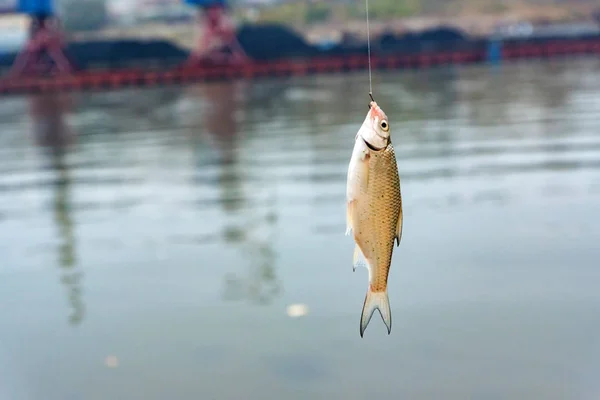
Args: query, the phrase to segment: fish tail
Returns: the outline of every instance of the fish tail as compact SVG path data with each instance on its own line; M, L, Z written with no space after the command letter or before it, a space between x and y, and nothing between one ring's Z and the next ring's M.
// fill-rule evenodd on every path
M388 330L388 336L391 332L391 312L387 290L381 291L372 291L370 285L365 298L360 323L360 335L363 337L364 332L372 317L375 310L378 310Z

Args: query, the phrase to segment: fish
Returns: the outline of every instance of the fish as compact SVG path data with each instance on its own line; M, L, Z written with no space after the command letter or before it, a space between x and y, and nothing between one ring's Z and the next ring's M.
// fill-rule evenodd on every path
M366 267L369 273L369 284L363 306L360 322L360 335L362 338L375 310L379 311L389 335L392 327L392 317L388 294L388 279L395 242L398 247L402 239L403 221L402 201L399 175L395 153L390 134L390 125L388 116L371 97L368 114L356 135L353 151L348 167L346 197L346 235L352 234L355 244L353 259L353 272L360 266Z

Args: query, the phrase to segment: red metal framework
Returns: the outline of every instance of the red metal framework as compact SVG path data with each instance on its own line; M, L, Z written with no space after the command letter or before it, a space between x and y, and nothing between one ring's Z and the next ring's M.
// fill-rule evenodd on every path
M197 20L200 30L200 36L197 47L191 54L186 63L187 66L196 64L203 60L218 62L243 62L248 60L246 54L237 40L235 26L231 17L227 11L226 6L222 4L213 4L206 7L199 7Z
M43 15L32 15L29 36L28 40L24 47L17 56L10 71L10 76L25 75L56 74L72 72L73 68L64 52L64 42L62 32L58 20L55 16Z

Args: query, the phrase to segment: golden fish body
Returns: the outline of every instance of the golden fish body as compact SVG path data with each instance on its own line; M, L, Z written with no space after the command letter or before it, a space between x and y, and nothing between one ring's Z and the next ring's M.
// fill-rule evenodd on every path
M358 265L364 265L369 271L369 286L364 302L360 325L361 338L375 310L379 311L390 334L391 330L391 313L387 291L387 284L395 240L399 246L402 233L402 205L400 182L394 149L389 134L389 128L386 115L373 101L365 122L357 135L354 149L348 171L347 198L347 235L351 230L356 244L354 254L353 267L354 271ZM382 129L382 120L384 125L388 129Z

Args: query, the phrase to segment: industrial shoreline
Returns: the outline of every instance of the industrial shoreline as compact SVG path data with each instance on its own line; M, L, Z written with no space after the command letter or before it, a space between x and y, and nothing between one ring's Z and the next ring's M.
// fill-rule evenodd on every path
M252 24L241 26L237 33L238 40L250 59L246 62L233 64L202 63L192 66L185 65L191 51L168 40L134 39L102 39L82 41L77 40L67 43L66 52L77 69L69 75L48 76L5 77L0 80L0 95L47 91L103 90L134 86L147 86L230 79L254 79L268 77L302 75L318 73L342 73L366 68L367 43L356 36L348 35L340 39L314 43L286 26L275 24ZM596 24L562 24L533 29L521 26L521 30L500 32L486 36L476 36L449 26L444 26L398 34L391 31L374 33L371 44L374 68L381 69L427 68L437 66L509 61L526 58L547 58L582 55L600 55L600 30ZM7 70L13 62L16 53L0 58L0 68Z

